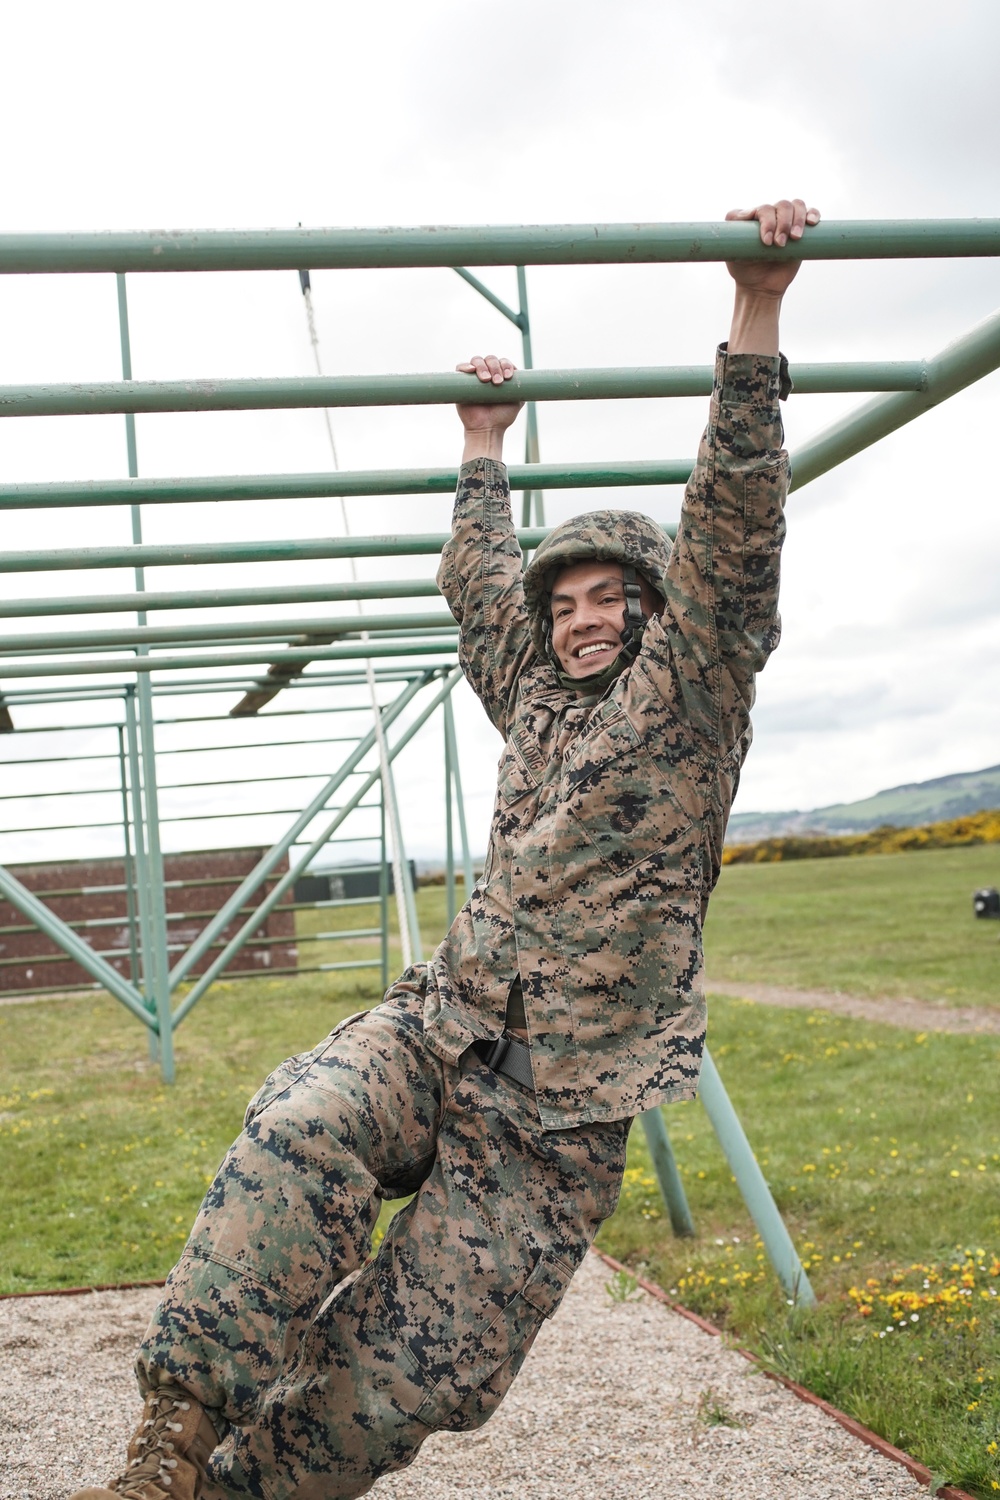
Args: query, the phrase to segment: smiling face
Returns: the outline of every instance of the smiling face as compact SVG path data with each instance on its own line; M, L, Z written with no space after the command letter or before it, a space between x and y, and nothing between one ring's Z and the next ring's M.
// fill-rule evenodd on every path
M585 678L603 671L621 651L626 603L620 564L598 560L587 560L564 568L556 576L551 597L552 645L562 670L572 678ZM640 574L639 579L643 613L648 617L656 611L658 600L646 580Z

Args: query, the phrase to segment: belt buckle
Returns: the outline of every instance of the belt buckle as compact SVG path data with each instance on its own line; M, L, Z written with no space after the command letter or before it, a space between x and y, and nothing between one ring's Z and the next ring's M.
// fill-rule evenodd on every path
M499 1071L511 1045L511 1039L505 1035L501 1035L491 1045L484 1058L486 1065L495 1071Z

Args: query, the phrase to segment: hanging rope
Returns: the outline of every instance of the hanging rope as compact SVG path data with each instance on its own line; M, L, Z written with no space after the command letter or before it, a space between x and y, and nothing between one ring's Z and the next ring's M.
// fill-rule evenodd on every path
M414 962L414 952L405 895L403 861L403 843L398 807L378 698L373 662L369 657L364 665L372 708L381 775L382 794L389 828L394 889L404 968ZM323 375L318 335L312 302L310 273L306 270L298 272L306 311L308 329L317 375ZM329 408L322 408L334 470L339 470L339 462ZM339 501L345 537L351 535L345 501L342 495ZM358 582L358 572L355 558L349 560L352 580ZM361 630L362 642L370 639L369 632ZM356 601L359 615L364 613L361 599Z

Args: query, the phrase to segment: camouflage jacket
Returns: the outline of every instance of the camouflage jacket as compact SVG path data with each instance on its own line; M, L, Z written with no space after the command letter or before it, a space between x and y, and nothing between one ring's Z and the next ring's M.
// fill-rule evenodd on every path
M599 699L565 689L531 641L505 467L485 458L460 471L451 538L444 551L437 581L461 628L462 668L505 741L485 872L429 964L425 1020L428 1044L452 1061L475 1039L501 1035L510 985L521 976L541 1123L551 1129L631 1116L660 1102L694 1096L704 1041L702 926L709 895L719 875L724 830L748 746L755 677L779 639L778 580L788 471L778 406L783 361L718 351L709 419L686 495L666 578L666 609L647 626L638 658Z

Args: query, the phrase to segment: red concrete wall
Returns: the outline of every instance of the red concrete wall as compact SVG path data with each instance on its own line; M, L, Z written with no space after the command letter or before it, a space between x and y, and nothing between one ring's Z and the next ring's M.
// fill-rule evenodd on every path
M11 873L67 923L86 923L106 919L107 924L75 927L76 933L126 977L131 973L126 890L105 890L101 887L124 887L124 860L105 859L10 866ZM175 962L263 856L263 848L242 848L165 856L167 927L171 963ZM0 993L88 986L95 981L9 903L0 899ZM290 890L227 968L226 973L295 969L298 960L293 913L285 908L294 899ZM192 972L200 974L244 921L245 914L231 922ZM288 868L287 855L261 890L266 893Z

